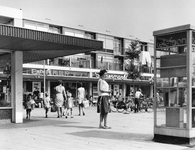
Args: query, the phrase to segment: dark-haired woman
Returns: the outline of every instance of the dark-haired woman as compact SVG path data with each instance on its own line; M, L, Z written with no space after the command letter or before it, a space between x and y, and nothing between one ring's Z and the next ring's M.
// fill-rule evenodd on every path
M55 87L55 93L56 91L55 98L55 104L57 108L57 114L58 114L57 118L62 117L62 107L64 103L64 98L67 99L66 92L65 93L65 88L62 84L62 82L60 79L58 82L58 86Z
M105 129L109 129L112 128L107 125L107 116L110 110L109 104L109 100L111 91L109 90L109 86L107 82L106 83L105 79L107 75L107 71L105 70L101 70L99 73L100 79L98 81L98 92L99 96L98 100L99 99L98 103L100 104L97 104L101 107L99 107L100 117L99 128ZM103 123L104 120L104 125Z

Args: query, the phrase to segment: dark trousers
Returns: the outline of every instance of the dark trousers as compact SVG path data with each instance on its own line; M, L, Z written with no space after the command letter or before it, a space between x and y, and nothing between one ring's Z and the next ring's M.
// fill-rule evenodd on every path
M139 98L135 98L135 107L134 111L135 113L138 112L139 108Z

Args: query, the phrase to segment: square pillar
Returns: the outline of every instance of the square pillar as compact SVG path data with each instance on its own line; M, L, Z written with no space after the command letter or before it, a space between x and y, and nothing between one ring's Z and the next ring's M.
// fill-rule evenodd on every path
M127 88L126 84L123 84L122 87L122 97L125 98L126 98L126 94Z
M16 51L12 53L11 58L11 90L12 108L12 122L15 123L23 123L23 52L21 51Z

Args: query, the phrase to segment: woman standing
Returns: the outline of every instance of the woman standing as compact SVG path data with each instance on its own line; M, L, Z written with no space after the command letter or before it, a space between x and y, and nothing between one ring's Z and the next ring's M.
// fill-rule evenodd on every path
M85 90L82 83L79 83L80 87L78 89L78 96L79 110L79 117L82 113L84 117L85 114L84 110L84 106L83 102L85 99Z
M66 92L65 93L65 88L62 84L62 82L60 79L58 82L58 86L55 87L55 93L56 91L55 98L55 104L57 108L57 114L58 114L57 118L62 117L62 107L64 103L64 99L67 99Z
M99 74L100 78L98 81L98 87L97 85L99 97L98 100L99 100L98 102L100 115L100 119L99 128L105 129L109 129L112 128L107 125L107 116L110 110L109 103L109 98L111 91L109 90L109 86L107 82L106 83L105 79L107 75L107 71L104 69L105 70L100 70ZM104 124L103 126L103 122L104 120Z

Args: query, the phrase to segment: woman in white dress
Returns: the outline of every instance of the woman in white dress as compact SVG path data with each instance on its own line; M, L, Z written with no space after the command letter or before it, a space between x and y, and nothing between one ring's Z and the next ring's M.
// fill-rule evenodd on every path
M55 95L55 104L57 108L57 114L58 114L57 118L62 117L62 107L64 103L64 99L68 99L67 98L65 90L65 88L62 84L62 82L60 79L58 82L58 86L55 87L56 94Z
M79 110L79 117L82 113L84 117L85 114L84 110L84 106L83 102L85 99L85 90L82 83L79 83L80 87L78 89L78 96Z

